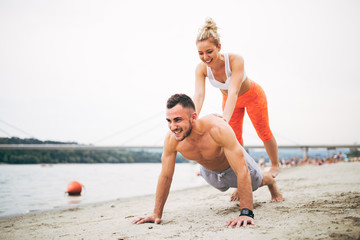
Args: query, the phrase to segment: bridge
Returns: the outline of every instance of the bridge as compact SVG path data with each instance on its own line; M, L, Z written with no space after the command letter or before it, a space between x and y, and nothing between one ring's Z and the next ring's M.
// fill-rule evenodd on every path
M164 146L103 146L89 145L67 144L0 144L0 149L35 150L127 150L131 149L135 150L154 149L162 149ZM278 148L281 149L303 149L303 157L307 159L309 149L326 149L330 150L335 149L359 149L360 145L355 144L353 145L279 145ZM246 149L262 149L265 147L258 145L249 145L243 147Z
M96 145L103 141L118 135L122 134L127 131L131 129L135 128L147 121L153 119L159 115L158 113L152 116L151 116L144 121L143 120L125 128L115 132L112 134L102 138L93 144L86 145L78 144L0 144L0 150L5 149L30 150L127 150L131 149L135 150L154 149L161 149L164 147L160 145L128 145L108 146ZM280 137L294 143L293 145L279 145L278 148L281 149L302 149L304 158L307 158L309 149L325 149L329 150L338 149L356 149L360 148L360 145L355 144L351 145L349 144L339 145L303 145L296 142L285 137L279 136ZM135 136L131 136L131 139L124 139L126 143L132 139L137 138L142 135L147 133L148 131L158 127L164 123L157 123L148 129ZM33 139L33 136L21 129L15 126L0 119L0 122L14 129L27 135ZM264 145L247 145L243 147L248 150L249 149L264 149ZM0 131L10 136L9 134L5 132L0 128Z

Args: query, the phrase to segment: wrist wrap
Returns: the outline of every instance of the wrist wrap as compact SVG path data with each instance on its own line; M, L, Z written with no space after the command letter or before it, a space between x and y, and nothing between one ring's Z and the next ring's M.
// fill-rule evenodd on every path
M246 216L250 217L254 219L254 215L253 211L249 210L251 209L244 208L240 210L240 215L238 216Z

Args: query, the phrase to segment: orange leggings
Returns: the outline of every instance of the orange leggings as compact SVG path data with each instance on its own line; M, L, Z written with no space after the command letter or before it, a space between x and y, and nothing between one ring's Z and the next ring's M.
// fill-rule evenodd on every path
M243 129L243 121L245 109L246 107L246 110L252 123L253 124L258 135L263 142L267 142L273 138L273 135L270 129L269 125L269 121L267 105L267 101L265 93L261 87L261 86L251 80L251 85L249 90L242 95L238 97L235 108L229 123L232 128L233 129L240 144L243 145L242 131ZM227 99L227 95L223 95L223 99L222 108L224 111L225 104Z

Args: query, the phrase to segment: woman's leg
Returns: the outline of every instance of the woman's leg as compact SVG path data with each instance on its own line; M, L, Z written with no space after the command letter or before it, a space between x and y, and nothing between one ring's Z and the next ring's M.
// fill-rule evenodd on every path
M274 178L278 175L279 171L278 151L278 148L277 143L275 139L275 137L272 138L272 139L266 142L264 142L264 146L272 164L271 165L270 171L272 175Z
M272 165L270 170L274 178L278 175L279 171L278 150L277 143L270 129L267 105L267 101L265 93L262 89L258 84L254 83L254 95L257 96L247 103L246 108L247 112L254 127L259 137L260 137L264 144L265 149L270 159Z

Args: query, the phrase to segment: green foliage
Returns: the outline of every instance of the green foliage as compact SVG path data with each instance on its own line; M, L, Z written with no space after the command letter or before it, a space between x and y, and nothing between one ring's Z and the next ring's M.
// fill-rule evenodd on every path
M115 150L26 150L2 149L0 152L0 162L10 164L40 164L44 163L48 164L65 163L161 163L161 153L157 152L137 151ZM178 155L177 162L189 162L184 158Z
M347 157L351 157L349 158L354 157L360 157L360 151L356 148L352 148L348 154L347 152Z
M68 163L161 163L161 152L136 151L124 150L56 150L48 149L50 150L12 149L0 149L0 163L13 164L45 164ZM0 144L70 144L61 142L47 141L43 142L36 139L3 138L0 138ZM179 154L176 161L179 163L188 161Z
M1 138L0 136L0 144L78 144L75 142L63 142L47 140L45 141L41 141L37 139L33 138L29 138L21 139L16 137L6 138Z

